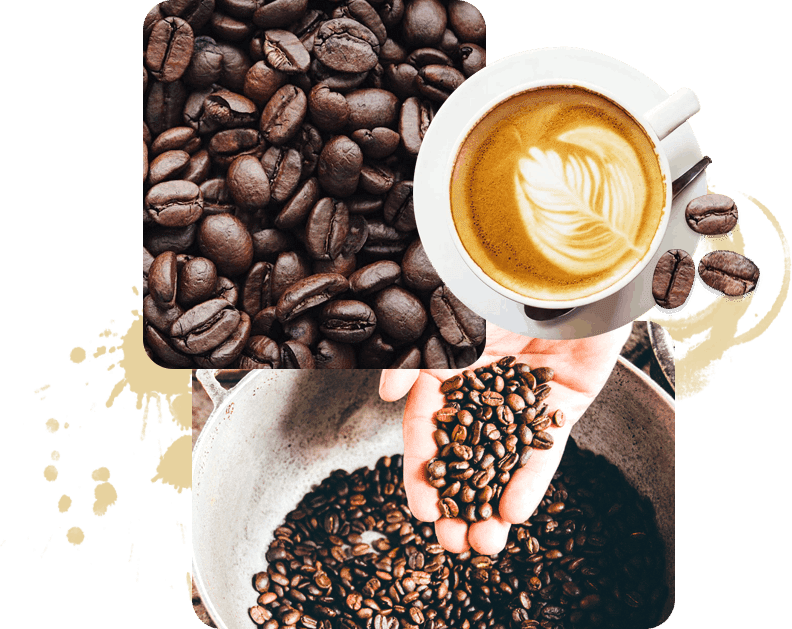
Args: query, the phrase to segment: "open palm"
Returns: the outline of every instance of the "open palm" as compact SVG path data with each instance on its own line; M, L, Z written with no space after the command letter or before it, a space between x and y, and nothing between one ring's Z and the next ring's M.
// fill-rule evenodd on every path
M535 339L514 334L488 323L486 347L480 358L469 370L489 364L509 354L532 367L550 367L556 372L546 401L549 410L562 409L567 420L563 428L553 428L554 447L548 450L536 450L525 466L515 472L502 494L498 515L485 521L469 524L460 518L442 518L438 505L439 492L429 484L425 469L426 462L439 452L432 435L436 428L433 413L444 405L444 396L440 392L440 383L463 370L384 370L381 377L380 394L385 401L394 401L409 393L403 421L404 454L404 481L409 506L415 517L422 521L434 522L438 541L449 551L459 553L469 548L486 555L497 553L504 548L511 524L524 523L538 506L560 462L570 431L603 387L629 334L630 325L606 334L585 339L562 341Z

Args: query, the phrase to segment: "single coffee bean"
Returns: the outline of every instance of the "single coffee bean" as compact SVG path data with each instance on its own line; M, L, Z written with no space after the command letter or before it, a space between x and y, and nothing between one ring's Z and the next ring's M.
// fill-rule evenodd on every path
M404 101L401 110L399 121L399 131L404 149L411 155L417 156L424 136L434 116L434 109L429 102L414 96Z
M203 209L203 198L199 187L192 182L176 180L162 182L151 188L146 195L145 204L148 215L158 224L164 227L185 227L200 220Z
M297 37L292 32L276 29L266 30L263 51L269 66L274 69L287 74L298 74L307 72L311 61L309 53Z
M419 70L416 80L416 86L419 92L427 98L436 102L444 102L452 92L464 82L465 76L462 72L450 66L433 64L424 67Z
M315 361L309 346L295 340L288 340L281 345L281 368L294 369L315 369Z
M532 447L539 449L550 449L554 442L552 435L544 431L540 431L535 434L532 443Z
M401 267L393 261L383 260L371 264L358 270L349 277L350 288L353 292L363 295L374 293L392 284L398 280L401 275Z
M376 327L377 322L375 314L369 306L363 302L350 300L337 300L324 305L320 317L321 324L320 329L324 334L326 338L336 341L348 343L358 343L364 341L372 335Z
M341 72L366 72L372 69L377 63L380 44L376 36L367 27L353 19L339 18L324 22L317 32L313 50L318 60L331 69Z
M692 200L687 206L685 213L686 222L692 230L700 234L709 235L723 235L731 231L737 223L738 217L737 206L731 198L720 194L708 194Z
M686 301L692 288L695 277L695 265L689 254L678 249L668 251L659 259L654 272L652 286L652 293L656 303L661 307L667 309L673 309L682 306Z
M308 110L308 101L306 95L300 88L293 85L287 84L280 88L268 101L262 112L260 122L260 130L263 138L275 145L283 145L294 137L302 125Z
M224 299L214 299L202 303L185 312L173 325L171 329L171 335L175 347L182 352L189 354L202 354L210 351L218 346L232 334L239 324L241 319L240 313Z
M280 351L276 342L272 339L265 336L251 336L243 349L239 364L242 369L279 369L281 365Z
M366 88L349 92L346 97L350 113L348 124L348 129L353 132L360 129L373 129L379 127L391 127L396 121L399 110L399 100L392 92L382 89Z
M372 306L383 331L394 339L400 342L409 343L416 341L424 331L428 323L428 317L425 309L420 300L407 290L397 286L390 286L373 295Z
M430 312L444 339L456 347L475 347L483 341L486 335L485 322L468 308L445 286L440 286L432 293Z
M255 11L252 15L252 20L255 25L265 29L272 28L282 28L288 26L300 18L306 10L308 6L308 0L265 0L254 3ZM242 17L251 17L247 15Z
M413 47L434 46L440 42L446 28L448 18L446 8L437 0L414 0L406 4L402 26L404 38L407 44Z
M205 217L201 222L197 236L198 246L204 257L210 259L216 266L219 273L228 276L236 276L242 274L250 267L253 257L253 249L252 238L242 222L237 218L228 214L220 214Z
M704 283L716 290L728 296L741 296L751 292L755 289L759 276L759 269L751 260L735 252L729 251L715 251L707 254L701 259L698 269L699 275Z
M359 129L353 132L350 137L359 144L365 157L373 159L382 159L391 155L399 145L400 137L398 133L385 127L377 127L373 129Z
M183 306L189 308L197 304L212 298L216 293L218 277L216 267L213 262L205 258L197 257L187 261L180 271L178 281L178 299Z
M346 197L351 195L357 188L363 161L363 155L359 146L347 136L336 136L325 144L320 156L318 166L318 178L321 185L330 195L338 197Z
M168 17L156 23L151 31L146 52L146 65L157 80L167 84L180 79L190 63L193 54L194 40L193 29L186 21L177 17Z
M242 155L234 160L229 167L226 179L226 184L230 193L236 204L240 209L251 212L265 208L270 200L270 181L261 163L256 157L249 155Z
M315 259L334 259L340 254L349 230L349 215L347 207L344 202L327 197L318 202L311 211L306 223L306 247L310 255Z
M276 306L276 311L278 319L283 322L293 319L307 310L325 302L348 289L348 282L346 278L337 274L317 274L306 278L296 283L282 294Z

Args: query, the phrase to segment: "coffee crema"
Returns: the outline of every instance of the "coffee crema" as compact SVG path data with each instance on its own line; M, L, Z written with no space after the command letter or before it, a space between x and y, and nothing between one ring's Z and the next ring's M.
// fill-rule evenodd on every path
M523 91L496 105L471 129L456 155L450 186L451 211L456 230L466 251L483 272L500 285L526 297L542 300L570 300L588 297L609 288L630 272L646 255L663 217L667 187L654 145L639 123L626 111L606 97L578 86L552 86Z

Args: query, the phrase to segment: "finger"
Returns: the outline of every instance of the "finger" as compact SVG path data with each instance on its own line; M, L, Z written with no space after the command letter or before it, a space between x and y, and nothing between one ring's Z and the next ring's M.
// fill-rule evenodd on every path
M420 371L415 369L387 369L382 371L381 376L379 391L381 398L386 401L395 401L400 399L407 394L418 378Z
M439 496L437 490L429 484L425 468L427 461L437 455L438 450L433 435L436 428L433 418L433 409L440 409L443 404L443 397L439 390L437 379L425 372L419 372L417 379L411 389L407 399L403 421L403 434L405 450L404 461L404 482L409 506L415 517L422 521L433 522L441 516L438 504Z
M447 551L454 553L460 553L469 549L470 545L467 538L468 534L468 526L461 518L441 518L435 524L435 530L438 541Z
M475 551L483 555L490 555L495 554L503 550L506 544L511 524L496 516L484 521L471 524L468 533L468 542Z
M564 428L553 430L554 444L550 450L535 450L525 466L514 473L511 479L503 491L499 505L500 516L505 520L513 524L524 523L534 512L543 498L552 478L560 463L569 434L570 427L568 423Z

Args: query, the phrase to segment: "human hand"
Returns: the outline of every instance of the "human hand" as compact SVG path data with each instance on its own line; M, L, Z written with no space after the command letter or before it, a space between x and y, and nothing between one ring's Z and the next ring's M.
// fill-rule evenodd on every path
M438 542L449 551L459 553L471 547L477 552L486 555L495 554L505 547L510 526L527 520L538 506L560 462L571 429L601 390L609 377L621 349L629 336L631 326L626 326L609 333L585 339L562 341L535 339L514 334L488 323L486 346L479 360L466 369L487 365L509 354L533 367L551 367L555 372L550 394L546 399L548 410L562 409L567 421L563 427L553 429L554 445L550 450L536 450L525 466L516 471L503 491L499 505L499 514L487 520L470 524L459 518L442 518L438 505L439 492L429 484L425 468L427 461L439 453L432 434L437 428L433 417L434 412L444 406L444 396L440 392L440 383L463 370L383 370L380 384L380 396L387 401L395 401L409 393L403 419L404 455L404 481L409 507L418 520L434 523Z

